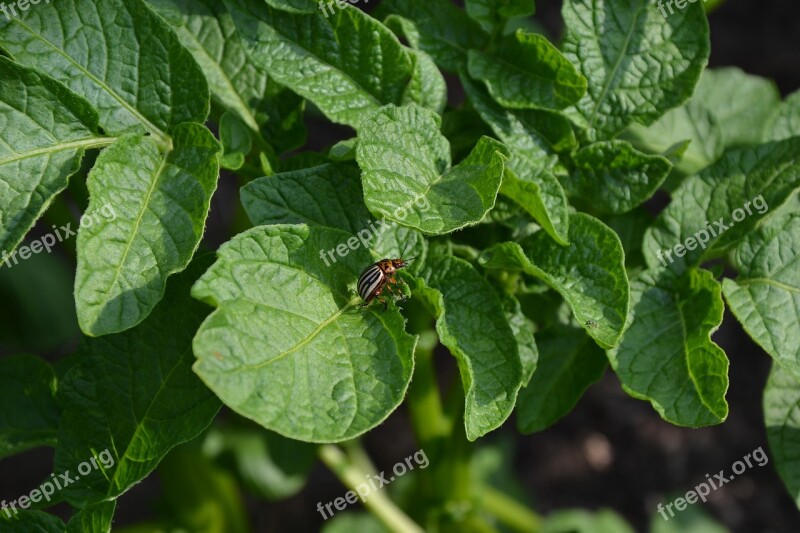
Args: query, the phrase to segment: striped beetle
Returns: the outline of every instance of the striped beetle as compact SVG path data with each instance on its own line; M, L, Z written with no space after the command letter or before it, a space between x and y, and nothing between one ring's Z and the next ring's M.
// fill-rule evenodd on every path
M357 284L357 288L359 295L364 301L362 307L368 306L371 301L376 298L380 302L384 304L384 310L388 306L387 301L380 295L385 287L391 294L396 294L393 288L398 286L403 280L398 281L396 277L396 271L407 266L414 258L406 260L399 258L396 259L383 259L367 267L360 276Z

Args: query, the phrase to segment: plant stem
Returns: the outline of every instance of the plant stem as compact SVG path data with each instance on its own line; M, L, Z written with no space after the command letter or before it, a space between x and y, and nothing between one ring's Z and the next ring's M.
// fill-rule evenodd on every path
M423 533L422 529L391 501L384 492L377 491L371 493L362 500L366 508L382 521L387 528L397 533ZM327 444L320 446L318 453L320 458L337 477L351 490L356 491L356 487L364 482L368 475L350 462L340 448L334 445Z
M421 448L449 435L450 426L443 410L433 360L433 353L436 345L434 332L428 331L421 334L415 353L415 365L414 378L408 393L408 403L412 424L415 430Z
M499 521L515 531L522 533L538 533L540 530L540 517L529 508L506 495L489 486L484 486L482 493L482 501L483 509L495 517Z

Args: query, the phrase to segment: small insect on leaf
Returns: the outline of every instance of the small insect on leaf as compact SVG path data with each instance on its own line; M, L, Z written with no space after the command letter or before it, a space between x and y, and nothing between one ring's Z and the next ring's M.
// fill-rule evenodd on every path
M400 258L394 259L383 259L367 267L362 273L359 278L357 286L358 292L360 296L364 301L361 307L366 307L375 298L384 305L384 309L388 308L388 303L383 295L384 288L390 294L394 296L399 296L402 301L407 297L402 287L407 286L404 281L398 279L396 276L397 271L407 266L414 258L406 260Z

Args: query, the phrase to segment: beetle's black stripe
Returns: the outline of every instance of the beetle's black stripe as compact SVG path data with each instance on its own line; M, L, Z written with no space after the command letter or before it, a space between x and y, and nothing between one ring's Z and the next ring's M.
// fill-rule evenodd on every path
M359 295L364 301L368 301L370 296L384 281L384 272L381 270L376 263L365 270L360 277L357 286Z

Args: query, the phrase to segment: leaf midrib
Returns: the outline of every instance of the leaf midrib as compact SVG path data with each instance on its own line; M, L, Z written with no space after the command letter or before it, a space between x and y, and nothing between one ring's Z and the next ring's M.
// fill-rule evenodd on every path
M140 211L130 233L130 238L126 244L123 254L116 266L112 282L108 285L109 289L107 294L111 292L116 285L129 253L138 234L141 223L144 215L152 198L153 194L161 180L162 173L166 166L169 153L162 155L159 167L155 173L154 177L145 197ZM104 305L98 305L91 323L96 324L104 309Z
M137 437L143 428L150 412L157 403L158 399L167 388L167 384L186 356L192 350L191 345L183 351L162 382L161 385L149 404L144 414L136 424L136 428L128 441L123 455L118 457L114 474L109 481L109 488L106 496L111 497L111 491L117 484L118 475L121 470L120 465L127 457L132 445L137 439Z
M647 4L642 3L633 15L633 19L629 31L626 36L625 41L614 66L600 95L595 104L588 122L588 127L592 128L597 117L598 112L610 89L612 84L616 79L619 68L624 57L626 57L629 45L638 21L638 19L643 10L647 8ZM591 17L594 18L594 12Z
M93 136L87 138L54 145L21 153L17 153L13 156L0 158L0 166L30 158L56 153L73 149L83 149L100 148L110 145L118 139L117 137L99 137Z
M37 38L47 45L73 65L88 78L92 81L107 93L140 122L159 139L164 143L169 138L168 134L156 126L116 92L110 88L107 84L95 76L80 64L44 36L36 32L21 20L17 19L16 22L33 36Z

